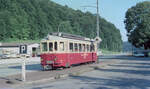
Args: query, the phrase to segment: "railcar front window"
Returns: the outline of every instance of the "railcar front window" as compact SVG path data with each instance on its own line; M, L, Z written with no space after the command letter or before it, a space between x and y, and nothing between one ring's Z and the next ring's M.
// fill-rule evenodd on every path
M49 51L53 51L53 43L51 41L49 44Z
M91 52L95 51L95 47L94 44L91 44L90 46L90 50Z
M45 52L47 51L47 43L45 42L43 43L42 44L42 51Z
M80 43L79 45L79 51L81 52L82 51L82 47Z

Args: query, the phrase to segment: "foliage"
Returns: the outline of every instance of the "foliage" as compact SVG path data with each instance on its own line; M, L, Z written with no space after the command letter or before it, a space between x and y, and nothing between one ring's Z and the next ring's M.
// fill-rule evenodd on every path
M135 5L137 6L134 6L128 9L128 11L126 13L125 22L124 20L126 27L126 29L128 34L127 34L129 38L128 37L129 42L131 42L134 46L139 47L144 47L146 49L150 48L150 2L148 1L144 1L146 2L142 2Z
M115 55L120 54L121 54L121 52L117 52L111 51L105 49L101 49L102 55L108 55L113 54L111 55L117 54Z
M62 6L53 2L49 0L0 0L0 41L15 40L36 40L40 39L44 37L49 33L52 32L56 32L58 31L58 27L61 32L65 32L84 36L91 38L92 38L96 37L96 15L92 14L93 13L87 12L83 13L82 11L78 10L74 10L72 9L67 6ZM99 17L100 21L100 36L103 40L100 46L102 48L104 48L108 50L121 51L122 46L122 42L119 30L112 24L108 22L104 19Z

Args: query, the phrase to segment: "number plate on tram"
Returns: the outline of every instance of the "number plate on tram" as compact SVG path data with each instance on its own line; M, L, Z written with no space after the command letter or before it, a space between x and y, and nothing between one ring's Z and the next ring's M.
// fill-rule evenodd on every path
M52 61L47 61L47 64L52 64L54 62Z

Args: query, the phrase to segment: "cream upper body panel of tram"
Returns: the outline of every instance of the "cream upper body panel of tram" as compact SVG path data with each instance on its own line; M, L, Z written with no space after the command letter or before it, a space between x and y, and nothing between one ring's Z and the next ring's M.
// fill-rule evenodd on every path
M40 44L41 53L73 53L88 52L97 52L97 44L93 42L91 42L88 38L85 42L85 40L80 40L65 38L58 36L48 35L48 36L47 38L42 40ZM93 48L92 46L93 44Z

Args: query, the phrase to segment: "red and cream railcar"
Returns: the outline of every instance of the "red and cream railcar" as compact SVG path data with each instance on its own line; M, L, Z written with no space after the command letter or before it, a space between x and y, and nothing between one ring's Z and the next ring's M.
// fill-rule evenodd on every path
M63 35L59 33L57 34L59 35L54 34L52 35L48 35L46 39L42 40L40 44L41 52L41 64L44 69L50 69L62 67L69 67L74 64L77 64L89 62L96 62L97 60L97 47L96 43L87 38L71 36L70 35L65 36L63 33Z

